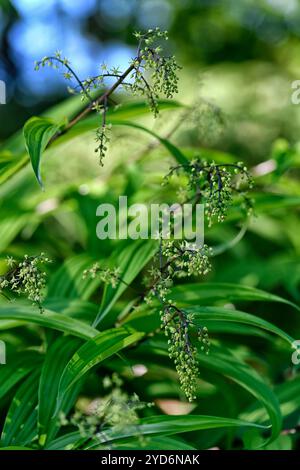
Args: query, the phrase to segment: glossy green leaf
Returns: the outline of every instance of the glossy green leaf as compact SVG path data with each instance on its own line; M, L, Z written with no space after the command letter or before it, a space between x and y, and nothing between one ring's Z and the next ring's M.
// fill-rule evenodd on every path
M2 306L0 308L0 320L4 319L7 320L21 320L27 323L35 323L41 326L54 329L86 339L92 338L99 332L92 327L80 321L73 318L46 310L41 314L36 306L28 306L12 305Z
M26 144L26 148L29 154L32 166L37 179L41 187L43 187L40 171L41 158L44 151L51 138L56 134L59 129L59 126L50 120L48 119L36 117L31 117L26 123L23 130Z
M168 140L159 136L157 133L139 124L133 123L135 122L121 121L116 121L115 119L114 123L119 125L121 126L125 126L137 129L147 133L156 139L167 149L170 154L174 157L178 164L182 165L186 165L189 164L189 161L179 148L174 145Z
M264 430L269 428L257 424L235 419L214 416L192 415L185 415L183 416L155 416L141 419L138 425L133 426L129 426L120 431L112 430L107 430L103 439L103 442L109 442L134 436L141 434L145 436L168 436L187 432L232 427L252 427Z
M300 309L297 305L283 298L252 287L242 285L226 283L205 283L203 284L197 284L179 285L175 287L172 290L171 298L185 305L206 305L210 303L214 303L219 301L230 302L259 301L266 302L279 302L290 306L300 311Z
M271 323L254 315L236 310L219 307L205 307L197 306L199 307L188 308L187 312L192 312L194 317L193 321L196 325L209 327L209 322L225 321L231 323L239 323L252 326L263 329L280 337L291 345L295 340L282 330Z
M281 412L283 417L286 418L295 414L295 426L298 421L298 411L300 407L300 376L296 375L283 383L275 387L274 390L280 405ZM241 413L242 419L255 420L260 423L265 423L268 418L266 411L259 403L255 403L249 407L249 409Z

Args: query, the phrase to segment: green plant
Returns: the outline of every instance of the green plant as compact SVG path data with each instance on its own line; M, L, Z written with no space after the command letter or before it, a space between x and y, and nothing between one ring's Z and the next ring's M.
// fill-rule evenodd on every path
M160 31L137 37L140 42L136 57L129 67L133 82L125 88L147 95L148 103L134 101L108 109L108 99L116 87L103 92L105 71L98 77L79 82L84 102L77 95L40 118L31 118L24 126L25 145L21 133L13 137L0 148L2 157L0 194L3 200L0 245L4 261L8 255L17 260L10 269L2 265L0 320L1 336L7 343L8 362L0 370L0 393L3 414L1 448L60 449L127 449L134 448L167 449L201 449L217 445L223 448L270 448L282 445L282 430L295 429L299 399L299 378L290 362L292 336L287 333L280 317L283 308L293 316L299 307L281 296L281 287L297 302L298 272L287 254L274 255L276 245L285 246L270 229L270 219L276 226L278 210L283 221L287 222L286 207L292 212L299 202L299 195L284 192L286 175L256 177L255 191L249 200L248 189L252 187L252 172L234 156L203 148L198 152L172 143L170 133L165 139L139 121L159 104L163 113L174 114L178 125L184 128L186 114L192 109L175 102L158 100L158 91L169 97L177 90L176 63L159 55L153 63L152 37L162 37ZM97 240L95 233L95 213L98 202L116 201L120 193L127 194L131 201L174 201L179 189L181 205L186 201L205 203L208 231L206 244L196 248L175 240ZM96 167L86 157L86 141L89 131L97 131L100 138L100 157L106 146L101 136L111 122L116 130L121 125L134 135L141 131L157 140L159 147L146 147L137 159L130 148L114 141L118 155L112 175ZM44 151L45 179L52 172L53 180L47 180L45 193L40 191L27 167L29 159L40 182L40 160ZM46 252L54 262L50 265L46 287L37 270L37 252ZM83 143L83 150L67 180L64 170L74 153L74 138ZM58 55L41 61L44 65L58 63L67 68L67 80L75 76L68 63ZM262 290L244 282L252 264L254 273L260 272ZM180 417L163 414L171 399L185 407ZM155 69L151 94L142 77L147 80L139 68L143 61L146 69ZM245 233L245 224L250 225L250 233L241 242L244 252L236 244L235 230ZM261 226L256 232L248 218L252 210L252 201ZM116 405L115 414L106 416L105 408L112 399ZM128 422L119 423L120 406L128 411ZM20 288L21 297L10 303L6 297ZM114 377L108 393L103 376ZM113 70L107 72L119 80L125 75ZM90 405L101 404L96 413L89 414ZM285 269L275 276L275 267L284 263ZM286 328L296 336L298 330L290 323ZM255 252L258 238L264 247L259 253ZM161 83L161 67L165 70L166 80ZM293 447L292 437L287 433L288 446ZM103 175L102 188L97 179L99 172ZM263 258L269 249L270 265ZM288 223L277 223L288 232ZM202 275L213 276L202 283ZM39 290L45 286L44 301ZM102 115L102 123L99 128L99 111ZM13 277L17 268L17 285ZM32 301L43 307L41 312Z

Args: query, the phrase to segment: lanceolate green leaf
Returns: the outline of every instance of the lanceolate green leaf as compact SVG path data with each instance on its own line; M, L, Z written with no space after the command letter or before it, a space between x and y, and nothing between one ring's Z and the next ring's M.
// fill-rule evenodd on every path
M300 308L293 303L283 298L255 288L237 284L223 283L209 283L201 284L195 283L197 284L179 285L172 290L171 298L185 305L206 305L209 303L214 303L219 301L232 302L254 301L275 302L283 303L299 310Z
M98 331L92 327L81 321L62 314L54 313L48 310L46 310L41 314L36 306L23 306L9 305L3 306L0 307L0 319L13 320L21 320L26 323L35 323L45 327L51 328L57 330L80 337L84 339L89 339L96 335Z
M116 121L115 119L114 123L122 126L126 126L134 128L140 130L149 134L156 139L168 150L170 154L174 157L178 164L183 165L189 164L189 161L179 148L174 145L168 140L161 137L155 132L145 127L135 123L127 121Z
M188 444L180 439L176 439L171 437L157 436L144 436L143 441L142 450L191 450L196 450L196 448ZM118 441L114 444L110 444L114 450L136 450L141 448L141 446L139 438L135 437L131 438Z
M209 322L225 321L229 323L239 323L256 327L270 332L280 337L286 341L290 344L295 340L282 330L271 323L251 314L236 310L229 309L220 307L203 307L199 306L197 307L188 308L187 311L193 313L194 317L193 321L196 325L201 326L205 325L209 327Z
M109 109L107 113L107 122L113 124L117 125L130 119L135 119L139 117L150 113L148 104L143 101L138 101L134 102L124 103L119 107ZM95 113L80 121L66 133L57 139L57 145L76 136L97 129L99 126L99 116ZM159 100L158 102L160 110L176 110L184 107L184 105L176 101L170 100Z
M239 334L253 334L268 338L264 331L277 335L290 344L295 340L284 331L273 324L257 316L245 312L222 307L208 307L200 306L186 307L184 311L193 313L194 318L193 323L199 327L207 326L212 332L221 332ZM144 310L134 311L126 318L126 324L140 331L149 332L159 328L160 324L160 316L158 311L153 309L145 308Z
M185 415L183 416L157 416L141 419L138 425L133 426L129 426L120 431L108 430L105 433L105 438L103 438L103 442L113 441L127 437L142 435L148 436L165 436L179 434L187 432L230 427L252 427L266 430L268 428L257 424L235 419L212 416L194 415Z
M23 131L27 150L29 154L32 166L37 179L41 187L43 187L40 171L40 166L42 154L50 140L56 133L59 129L59 126L50 120L45 118L33 117L26 122Z
M91 324L94 320L97 313L99 309L98 305L87 301L57 298L52 299L47 299L44 303L45 307L51 311L59 313L77 319L86 323ZM1 323L0 326L1 329Z
M249 392L252 396L256 398L265 409L268 416L268 424L271 423L272 427L272 434L270 440L274 440L281 430L282 420L278 401L271 387L267 385L256 371L247 364L228 352L225 348L217 347L213 345L208 356L200 350L197 358L201 375L202 371L205 378L204 370L206 369L227 378L236 383ZM159 364L163 367L168 367L167 354L167 345L159 339L154 339L142 344L133 353L134 360L155 368L155 364Z
M20 451L27 450L33 450L28 447L22 446L10 446L6 447L2 447L2 449L0 446L0 451L15 451L13 450L17 451L22 450Z
M124 328L117 328L104 331L91 340L87 341L84 345L80 347L72 357L64 369L60 381L58 395L57 405L59 408L67 390L94 366L100 363L104 360L139 340L144 334Z

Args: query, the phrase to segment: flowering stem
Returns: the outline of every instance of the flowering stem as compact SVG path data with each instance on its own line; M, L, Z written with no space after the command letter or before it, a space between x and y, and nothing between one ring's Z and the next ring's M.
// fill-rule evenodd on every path
M129 74L134 70L135 66L131 64L112 86L107 91L97 98L91 102L72 119L62 130L57 132L52 138L49 142L47 148L58 138L63 135L78 123L82 119L86 117L95 107L105 103L113 92L121 85ZM135 60L141 60L139 57Z

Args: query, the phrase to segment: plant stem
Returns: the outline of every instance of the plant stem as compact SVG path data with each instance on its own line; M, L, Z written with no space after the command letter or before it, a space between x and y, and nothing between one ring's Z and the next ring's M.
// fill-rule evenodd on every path
M100 96L91 102L82 110L61 130L56 133L50 140L47 146L47 148L56 140L67 132L73 127L82 119L86 117L94 108L96 106L105 103L112 93L123 83L126 78L135 68L134 64L131 64L111 87L105 92ZM138 56L133 62L142 61Z

